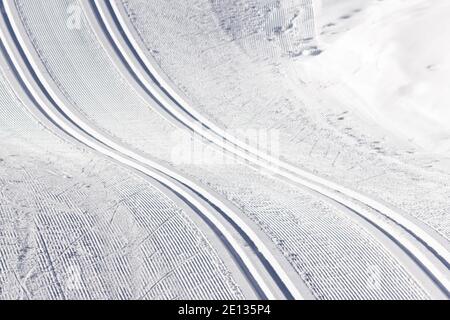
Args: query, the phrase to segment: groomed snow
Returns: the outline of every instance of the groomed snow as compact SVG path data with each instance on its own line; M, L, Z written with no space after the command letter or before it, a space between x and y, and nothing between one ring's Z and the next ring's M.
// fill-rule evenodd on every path
M317 298L330 299L425 298L426 294L391 253L378 242L371 234L348 217L341 210L326 204L322 200L313 198L302 190L291 186L287 186L273 178L264 177L242 165L235 165L224 170L217 166L176 165L170 155L174 146L159 138L176 131L138 97L133 89L126 84L92 35L88 25L74 32L63 28L65 3L54 4L50 13L41 3L18 1L22 16L30 37L55 82L76 108L101 130L118 138L128 145L145 153L148 157L157 159L172 166L217 191L234 204L270 237L272 241L294 268ZM380 276L380 286L372 289L368 282L373 272ZM52 17L52 34L42 21ZM55 49L53 43L64 43L65 47ZM93 56L98 63L94 66L90 65ZM327 269L326 265L333 265L333 269ZM290 200L285 197L287 193L291 196Z
M369 35L367 28L359 31L359 26L365 25L365 17L375 10L380 18L385 13L384 29L387 29L395 15L386 14L379 6L390 8L389 2L345 0L340 6L326 0L322 7L323 16L319 21L321 28L318 48L322 53L315 56L292 56L278 44L278 50L269 49L277 44L264 38L256 37L235 41L228 28L222 29L221 17L236 6L220 2L221 6L214 6L208 1L196 1L194 7L184 3L173 3L163 11L159 10L159 1L153 2L151 7L146 1L126 0L124 4L150 55L155 59L171 81L183 91L195 108L219 126L232 132L243 129L277 129L280 134L280 157L290 163L386 202L400 209L407 215L418 219L431 227L447 241L450 237L450 221L448 217L450 202L450 160L448 155L431 153L412 141L412 137L400 136L392 133L392 126L374 121L374 115L388 109L371 100L367 104L351 84L372 88L380 94L382 88L370 83L379 73L367 75L374 64L370 62L362 66L367 68L366 79L359 78L349 82L343 81L351 75L347 69L340 74L340 65L351 64L359 59L347 57L343 50L353 50L352 39L373 39L378 32L374 27ZM413 11L413 2L403 1L401 5L406 12ZM370 49L358 52L362 59L372 54ZM335 51L342 39L347 39L345 48ZM443 132L448 129L436 126L435 130ZM415 23L412 14L408 23ZM428 132L415 134L427 136Z
M242 299L242 294L231 273L202 233L183 210L146 180L84 149L67 142L45 129L27 112L25 107L19 102L1 75L0 82L0 135L2 142L0 153L0 299Z
M444 40L450 27L445 16L450 7L444 0L398 0L386 1L364 0L241 0L237 1L215 0L116 0L144 44L144 52L158 63L170 82L184 93L191 106L219 127L244 140L248 131L277 132L280 159L316 175L358 191L393 208L409 219L424 223L445 248L450 250L450 132L446 123L450 113L446 105L449 64ZM112 150L150 168L152 162L166 167L161 171L183 175L198 195L209 194L211 207L218 201L238 216L241 235L252 230L257 236L256 248L239 242L245 252L256 250L280 261L268 274L282 271L309 295L318 299L428 299L435 296L438 285L450 279L449 273L434 283L420 250L412 253L400 245L411 235L371 207L343 193L350 206L310 188L243 161L234 159L218 147L223 162L209 163L205 156L187 161L176 151L194 146L213 146L177 128L176 122L167 120L119 59L110 59L116 54L109 42L100 37L91 19L94 11L85 17L88 6L72 0L11 0L3 16L16 17L14 29L32 67L64 113L82 129L89 127L87 140L101 137L122 147ZM241 267L252 260L235 261L223 241L200 217L193 203L190 208L179 195L153 180L102 155L65 135L41 116L33 103L21 100L9 69L4 69L0 83L0 299L243 299L251 282ZM362 211L371 212L378 220L363 219ZM403 231L390 235L385 223ZM208 206L215 216L229 214ZM424 243L425 251L444 264ZM31 91L41 89L31 80ZM445 296L445 288L438 287L439 296ZM79 20L69 27L68 18Z

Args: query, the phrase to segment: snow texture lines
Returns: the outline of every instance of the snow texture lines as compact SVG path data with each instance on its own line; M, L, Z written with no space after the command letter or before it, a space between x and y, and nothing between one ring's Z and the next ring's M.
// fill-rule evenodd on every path
M42 247L41 268L47 268L50 287L58 297L66 298L59 275L70 274L76 281L79 265L62 272L58 263L63 258L55 233L82 223L88 229L63 242L93 243L92 253L96 258L107 252L105 259L114 259L121 269L116 280L121 286L140 289L128 291L115 291L107 264L101 269L95 269L95 258L87 264L108 278L86 292L113 292L116 298L183 298L198 293L198 298L214 296L213 291L228 297L239 297L239 290L233 289L232 275L244 291L263 298L376 299L424 299L429 297L448 298L448 248L434 232L386 204L286 162L247 144L211 121L176 87L147 51L134 20L127 15L131 2L109 1L47 1L45 5L38 1L5 1L1 29L3 43L10 59L9 79L16 91L23 95L30 113L63 137L83 148L92 149L103 158L147 178L139 181L153 181L166 196L159 192L139 192L143 187L135 180L121 179L107 189L115 195L116 201L108 202L107 215L91 217L76 209L90 193L73 191L73 182L64 181L57 192L44 193L40 184L32 185L36 194L43 193L44 197L35 201L43 214L32 219L37 242ZM166 138L181 129L182 134L209 145L238 162L226 165L177 164L173 158L173 147ZM58 217L61 210L53 203L65 203L74 213ZM316 139L309 151L310 156L320 148L321 141ZM212 247L195 227L194 222L211 238ZM220 257L228 257L223 264L213 249L219 247ZM68 17L68 7L81 11ZM189 220L182 212L201 220ZM305 32L314 33L307 23ZM85 185L76 185L78 190L85 190ZM311 11L305 19L311 21ZM106 192L95 189L95 194ZM220 246L218 239L225 239Z

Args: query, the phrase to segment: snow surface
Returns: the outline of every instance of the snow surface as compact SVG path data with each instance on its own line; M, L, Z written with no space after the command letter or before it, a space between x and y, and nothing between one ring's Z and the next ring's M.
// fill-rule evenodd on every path
M311 57L292 57L289 52L266 50L274 44L264 38L249 39L244 51L241 41L235 41L227 28L221 29L220 17L239 4L221 3L223 7L211 5L208 1L195 1L195 5L172 3L162 12L155 1L151 7L146 1L131 0L124 2L137 29L148 50L168 76L191 100L196 108L212 121L233 132L245 128L279 130L281 158L306 169L387 202L429 225L449 241L450 235L450 221L448 217L450 205L449 156L430 153L411 141L412 137L393 135L391 126L374 121L374 114L390 109L376 105L371 108L345 80L348 70L340 74L339 63L335 63L334 55L340 64L351 63L357 59L347 59L343 50L353 50L352 36L346 37L365 23L365 16L374 11L383 16L381 5L388 7L390 2L344 0L340 6L331 1L324 1L322 8L325 15L321 21L323 32L330 32L319 48L324 53ZM366 78L352 81L362 87L375 76L371 72ZM364 29L358 38L371 39L379 32L371 28L373 36ZM402 4L406 11L414 11L408 6L413 4L405 0ZM346 39L347 46L341 50L334 50ZM362 59L372 53L358 50ZM365 67L369 69L374 65L369 63ZM435 50L445 56L445 51ZM393 15L386 14L387 21Z
M360 14L360 23L341 36L327 48L326 52L307 67L324 68L335 77L346 83L365 103L365 107L359 109L375 120L379 126L407 139L426 151L448 155L450 151L450 128L448 124L450 117L450 109L448 105L448 84L450 80L450 64L447 53L449 49L450 23L446 17L450 14L450 4L446 1L395 1L378 2Z
M446 245L450 239L450 151L447 102L448 64L446 50L449 27L446 17L450 7L444 0L337 0L235 0L122 0L132 22L147 47L148 55L154 58L173 83L192 101L193 107L221 127L238 136L247 129L278 131L281 159L306 170L362 192L402 210L404 215L424 222L439 234ZM0 87L0 299L244 299L233 262L226 260L222 247L216 247L190 214L148 179L56 134L36 123L2 77ZM185 163L174 158L174 149L187 138L140 97L136 87L122 76L84 17L80 28L67 28L67 9L75 3L71 0L14 0L27 33L51 80L70 103L96 130L115 139L212 190L232 204L269 239L270 244L291 267L317 299L427 299L430 295L396 252L367 223L355 218L355 214L318 194L238 162L226 163Z
M14 95L2 76L0 80L0 135L2 142L0 153L0 299L241 299L242 294L226 266L202 233L183 210L167 197L141 177L88 151L65 141L43 128L27 111Z
M368 232L359 226L342 211L310 196L298 188L290 187L272 178L267 178L243 165L225 166L215 165L175 164L171 155L174 146L159 138L176 131L137 96L135 92L125 83L91 34L88 25L76 32L70 32L58 25L66 22L63 18L59 20L54 18L63 16L64 4L52 6L54 12L49 12L44 6L35 2L19 1L25 25L49 72L64 94L73 102L74 106L99 128L151 157L173 166L223 195L254 221L270 238L303 279L317 298L326 299L394 299L423 298L427 296L397 260ZM367 285L371 268L378 270L380 275L380 287L374 289ZM40 22L46 17L52 19L54 33L50 34L47 25ZM55 48L53 43L64 43L63 48ZM92 56L98 61L91 67ZM152 8L157 9L157 2L152 2ZM92 85L86 89L86 84Z

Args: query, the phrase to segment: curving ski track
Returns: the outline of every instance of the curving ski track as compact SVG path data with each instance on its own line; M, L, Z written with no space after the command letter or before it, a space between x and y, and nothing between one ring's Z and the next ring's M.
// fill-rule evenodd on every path
M175 125L181 124L223 149L238 157L279 176L284 179L300 185L319 193L355 213L384 233L399 246L410 258L414 260L440 290L440 295L449 297L450 283L449 269L450 253L445 240L433 230L424 224L389 206L376 200L330 181L301 170L270 155L255 149L231 136L212 123L196 111L182 94L174 87L155 63L144 50L144 46L129 20L123 7L119 1L109 1L97 0L92 2L86 1L81 1L88 18L101 39L100 31L105 34L103 43L116 63L124 63L126 71L130 72L137 86L142 87L135 90L158 101L160 111L164 117L172 120Z
M433 298L449 298L450 281L449 270L450 253L444 241L430 229L385 204L302 170L242 143L213 124L193 109L188 101L169 81L145 52L138 36L119 1L103 1L97 0L80 2L96 35L124 77L145 100L156 100L158 104L155 108L164 118L188 132L195 132L208 141L232 155L275 174L280 179L302 187L347 211L356 222L373 229L380 239L405 265ZM13 1L3 1L1 33L3 48L10 60L9 67L2 61L3 67L16 71L17 90L22 90L29 97L28 105L41 121L55 127L69 137L120 163L156 180L190 207L206 221L219 238L225 238L227 248L238 263L254 292L260 298L281 298L312 299L312 294L273 248L267 245L267 238L240 215L239 211L220 196L172 169L152 160L110 136L106 135L88 122L83 115L71 108L71 102L63 96L45 72L45 68L33 52L32 45L19 21L19 15Z
M182 176L128 149L98 132L82 120L80 115L76 115L67 107L70 103L54 92L57 92L33 64L20 42L25 40L16 36L13 25L18 26L6 15L10 8L7 3L2 8L2 23L1 30L2 42L5 47L5 53L10 59L10 69L14 69L23 91L27 92L29 100L33 102L35 107L46 119L50 123L70 137L81 143L122 164L155 179L180 197L196 212L205 218L210 226L215 230L219 238L224 238L228 248L234 257L238 261L242 271L252 287L256 296L263 299L312 299L311 294L299 282L290 280L291 275L287 273L264 242L260 239L256 231L241 219L235 209L227 205L216 196Z

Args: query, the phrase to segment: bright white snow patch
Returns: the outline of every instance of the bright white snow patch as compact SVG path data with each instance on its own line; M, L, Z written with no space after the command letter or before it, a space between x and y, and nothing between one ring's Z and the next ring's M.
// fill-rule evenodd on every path
M450 78L450 41L450 19L450 2L443 0L396 0L383 2L373 2L371 6L360 13L358 24L332 41L321 56L305 65L310 70L320 68L326 71L328 77L332 75L350 86L366 105L362 109L381 126L398 135L431 152L446 153L450 152L450 108L449 104L450 92L449 88Z

